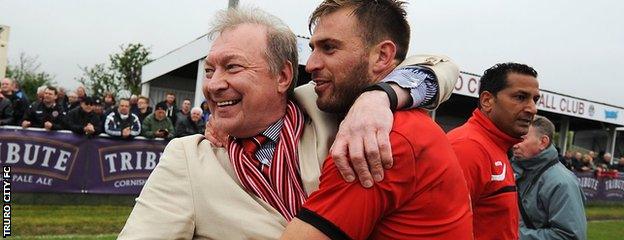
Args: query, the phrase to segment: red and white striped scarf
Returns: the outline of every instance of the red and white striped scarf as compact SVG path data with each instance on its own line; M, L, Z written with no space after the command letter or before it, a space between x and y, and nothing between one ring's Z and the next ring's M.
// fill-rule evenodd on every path
M300 208L307 198L300 179L297 147L299 143L299 139L303 131L304 119L302 112L295 104L289 101L287 107L282 129L281 128L280 137L273 154L273 159L270 166L270 177L268 181L254 164L243 152L243 145L234 140L230 140L229 151L230 160L233 166L238 178L248 192L252 193L259 197L279 211L284 218L289 221L295 216Z

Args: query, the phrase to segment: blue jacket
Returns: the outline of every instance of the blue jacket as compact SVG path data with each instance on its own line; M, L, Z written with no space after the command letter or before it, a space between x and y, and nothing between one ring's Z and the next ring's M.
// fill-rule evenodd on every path
M552 145L533 158L525 160L514 159L512 164L516 177L516 183L521 202L536 229L529 229L520 218L520 239L587 239L587 225L584 207L585 197L578 183L577 177L558 161L557 150ZM540 170L546 167L551 160L558 162L545 171L530 190L527 189Z

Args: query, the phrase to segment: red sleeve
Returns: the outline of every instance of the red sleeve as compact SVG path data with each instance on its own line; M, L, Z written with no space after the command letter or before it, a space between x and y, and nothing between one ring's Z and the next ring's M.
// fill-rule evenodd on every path
M371 233L379 220L392 210L397 208L413 195L415 168L415 157L411 143L403 136L393 131L390 136L395 164L392 169L386 170L384 180L367 189L363 188L358 181L350 183L344 181L336 167L332 158L328 157L324 163L320 179L319 189L312 194L306 202L302 210L297 217L320 230L332 239L342 239L346 238L357 239L366 239Z
M489 156L480 144L471 140L463 140L465 141L454 142L451 144L456 155L459 163L463 171L473 203L480 196L484 189L485 185L490 179L491 175L489 166L490 166Z

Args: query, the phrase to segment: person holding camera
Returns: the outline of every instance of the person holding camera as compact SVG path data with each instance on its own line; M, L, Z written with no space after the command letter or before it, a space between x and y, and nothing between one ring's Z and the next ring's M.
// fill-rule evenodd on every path
M167 105L161 102L156 105L153 113L147 116L143 122L142 127L142 131L141 135L147 138L163 138L170 139L174 137L175 130L171 121L166 115Z

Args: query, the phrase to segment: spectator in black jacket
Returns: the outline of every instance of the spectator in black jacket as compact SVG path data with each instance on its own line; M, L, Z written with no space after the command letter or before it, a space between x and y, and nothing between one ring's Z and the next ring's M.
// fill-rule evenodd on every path
M116 102L114 94L109 92L107 92L104 94L103 101L103 107L105 112L109 113L113 111L116 106Z
M90 97L85 97L83 101L80 103L80 107L69 111L65 119L65 123L66 127L73 132L78 134L82 134L90 136L97 135L101 132L101 124L99 116L93 111L94 107L94 100Z
M58 95L56 102L63 107L66 111L67 112L69 112L70 109L68 107L68 99L66 89L62 87L60 87L56 90L58 91L57 97Z
M65 106L64 106L68 112L69 111L79 106L80 102L76 93L72 91L70 92L68 92L67 95L68 100Z
M13 111L13 121L8 125L19 125L25 113L28 108L29 104L25 97L21 97L15 92L13 87L14 85L13 79L5 78L0 81L0 91L6 99L10 100L11 104L11 107Z
M152 109L149 105L150 99L144 96L139 96L137 102L137 108L133 113L138 116L139 119L141 123L142 123L145 118L154 111Z
M13 111L10 100L4 97L4 96L1 92L0 95L0 127L1 125L5 125L12 124L13 122Z
M573 154L575 154L571 151L570 150L566 151L562 158L560 160L561 162L568 170L573 171L575 167L573 161Z
M195 107L191 109L189 116L179 119L176 125L175 130L176 131L175 136L177 137L181 137L200 133L203 134L205 127L205 123L202 119L202 111L200 107Z
M182 119L186 118L191 115L190 114L190 113L192 106L191 100L187 98L182 101L182 106L176 114L177 114L176 119L178 122ZM177 122L172 123L175 125Z
M59 130L63 129L63 118L65 117L66 113L63 107L57 104L56 105L57 93L57 89L53 87L49 86L44 90L42 101L37 102L29 107L25 114L21 125L23 128L34 127L44 128L47 130Z
M160 102L166 104L167 108L165 111L166 115L171 121L174 125L176 123L177 119L178 108L176 104L176 97L174 93L172 92L168 92L164 101Z
M93 111L95 115L99 118L100 124L100 130L101 128L103 132L104 130L104 124L106 120L107 115L105 113L103 109L102 100L99 98L93 98L94 101L93 106Z

